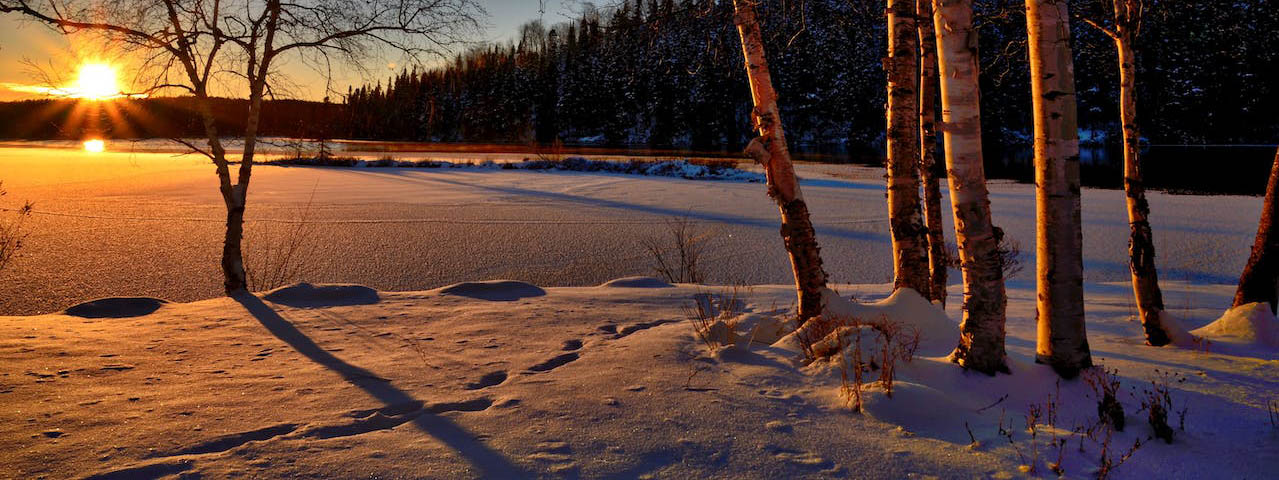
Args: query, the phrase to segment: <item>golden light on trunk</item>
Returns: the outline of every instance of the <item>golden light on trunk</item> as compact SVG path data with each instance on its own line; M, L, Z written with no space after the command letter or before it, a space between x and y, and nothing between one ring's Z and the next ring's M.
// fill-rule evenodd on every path
M914 0L888 0L888 55L884 64L887 74L887 198L894 263L894 288L911 288L926 298L931 298L927 244L927 234L922 215L919 192L919 164L918 68L917 33Z
M1136 82L1136 40L1139 34L1143 9L1143 0L1111 0L1113 4L1113 27L1108 28L1088 19L1084 20L1114 40L1118 54L1120 85L1119 93L1121 124L1123 134L1124 186L1130 230L1129 245L1129 262L1137 308L1145 334L1147 345L1162 346L1172 341L1164 321L1164 304L1156 267L1153 234L1149 221L1149 204L1146 200L1140 152L1140 136L1136 118L1135 86Z
M964 285L964 305L959 344L951 355L952 360L967 368L993 375L997 372L1008 372L1005 348L1005 324L1006 294L984 172L981 139L977 50L978 36L972 24L972 0L936 0L934 4L934 20L938 53L946 162Z
M1069 15L1066 0L1026 0L1026 16L1034 118L1034 156L1036 187L1036 213L1037 330L1036 361L1050 365L1063 377L1073 378L1083 369L1092 365L1085 327L1084 313L1079 147L1075 89L1070 41Z
M826 275L823 269L816 238L788 150L777 103L777 96L772 84L760 31L751 0L734 0L735 19L743 49L744 60L754 105L752 117L760 135L750 143L745 152L765 167L769 194L779 206L782 221L781 234L790 259L797 288L800 322L821 314L822 306L821 294L826 285Z

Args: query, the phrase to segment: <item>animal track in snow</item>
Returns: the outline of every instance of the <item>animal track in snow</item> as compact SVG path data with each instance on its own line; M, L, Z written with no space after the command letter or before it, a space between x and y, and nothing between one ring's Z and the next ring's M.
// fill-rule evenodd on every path
M529 367L528 370L535 372L546 372L554 369L576 360L581 356L577 353L573 352L571 353L561 354L542 363Z
M158 456L169 456L217 453L227 451L253 441L261 441L287 434L292 432L298 428L298 424L281 424L254 430L221 436L187 448L168 453L159 454Z
M496 371L485 375L475 382L467 384L464 388L468 390L477 390L501 384L503 382L508 378L508 373L505 371Z
M583 344L582 340L578 339L572 339L570 340L566 340L563 345L562 350L567 351L574 351L578 350L582 348Z
M323 439L358 435L375 431L391 429L414 420L425 414L438 414L457 411L466 412L484 411L494 404L490 398L479 398L472 400L457 402L446 402L427 405L419 401L409 402L376 409L354 411L349 415L357 418L353 422L342 425L331 425L310 427L299 432L296 436L319 438Z

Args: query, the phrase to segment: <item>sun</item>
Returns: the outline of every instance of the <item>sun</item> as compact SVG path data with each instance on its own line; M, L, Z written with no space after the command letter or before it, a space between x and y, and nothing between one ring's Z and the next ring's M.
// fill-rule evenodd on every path
M98 139L91 139L83 142L83 147L86 152L93 153L102 153L105 149L105 141Z
M84 63L79 68L76 84L69 89L71 96L92 100L103 100L117 97L121 95L116 76L116 71L111 65L104 63Z

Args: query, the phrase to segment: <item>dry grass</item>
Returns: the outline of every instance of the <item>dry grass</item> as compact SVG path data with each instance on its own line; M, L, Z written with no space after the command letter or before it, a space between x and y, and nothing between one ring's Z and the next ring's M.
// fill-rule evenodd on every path
M841 391L851 411L860 411L862 407L866 373L874 371L880 372L877 381L887 397L892 398L897 362L911 362L919 346L921 332L916 328L908 329L884 316L874 321L865 321L855 318L840 318L820 316L809 320L795 333L806 363L835 358L841 373ZM872 337L878 350L866 357L864 342L867 335Z
M687 303L682 307L693 328L695 336L711 351L715 351L729 344L736 343L735 319L741 314L745 305L742 286L737 285L725 287L718 293L703 291L696 295L694 301Z

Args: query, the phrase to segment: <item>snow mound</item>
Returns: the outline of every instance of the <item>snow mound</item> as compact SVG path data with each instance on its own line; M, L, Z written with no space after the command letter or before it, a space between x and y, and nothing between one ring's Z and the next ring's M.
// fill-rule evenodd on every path
M546 291L539 287L525 282L506 280L496 280L483 282L463 282L441 288L438 293L442 295L452 295L491 301L514 301L531 297L538 297L546 295Z
M306 282L278 288L267 293L262 298L270 302L296 308L317 308L339 306L377 304L380 300L377 291L365 286L337 284L329 285L313 285Z
M604 288L670 288L674 286L669 283L653 277L637 276L615 279L604 283L598 286Z
M1224 315L1212 323L1190 332L1194 335L1221 342L1251 344L1272 347L1279 347L1279 321L1271 310L1269 304L1264 302L1247 304L1227 310Z
M885 319L902 327L907 331L916 327L920 333L919 354L929 356L946 355L952 351L960 334L957 323L952 320L938 307L910 288L900 288L886 299L871 303L857 303L844 298L830 289L823 290L824 314L838 318L854 318L868 322Z
M113 297L94 300L76 305L65 310L63 314L84 318L122 318L139 317L153 313L168 302L160 299L143 297Z

